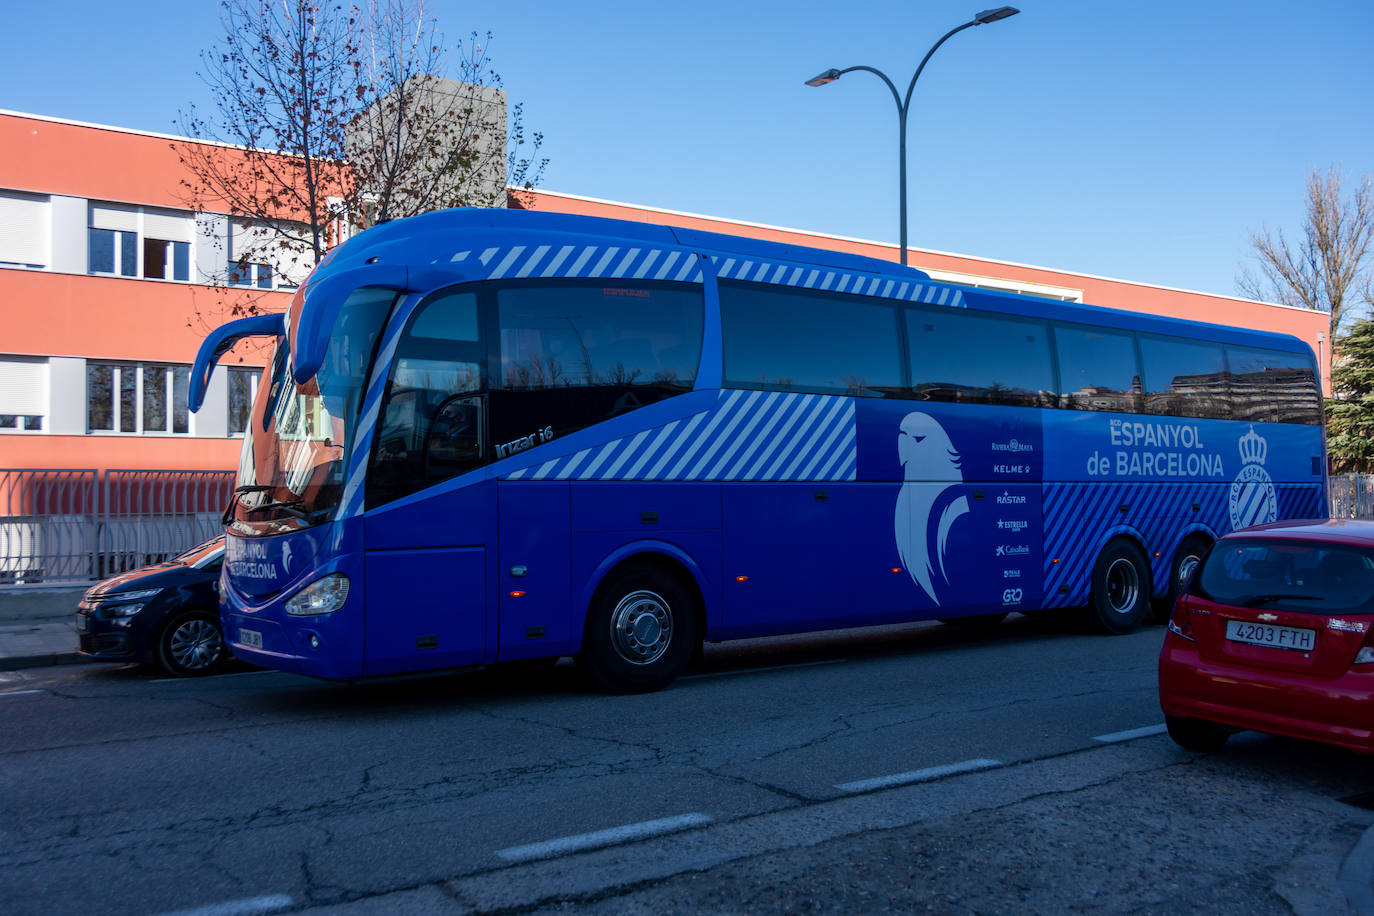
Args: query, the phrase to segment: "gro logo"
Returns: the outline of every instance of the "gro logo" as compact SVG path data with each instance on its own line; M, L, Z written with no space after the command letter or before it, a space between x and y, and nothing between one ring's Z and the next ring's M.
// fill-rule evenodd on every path
M1021 603L1023 599L1023 590L1019 588L1010 588L1005 590L1002 597L1003 601L1003 605L1016 605Z

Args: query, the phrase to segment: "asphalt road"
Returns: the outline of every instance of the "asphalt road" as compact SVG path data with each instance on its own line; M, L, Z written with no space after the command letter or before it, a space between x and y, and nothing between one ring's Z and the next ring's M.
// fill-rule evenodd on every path
M1017 616L986 634L927 624L708 647L704 667L660 694L611 698L589 689L572 666L505 668L350 685L251 671L199 681L168 681L116 665L37 669L0 676L0 900L6 913L529 912L950 912L1065 911L1355 912L1368 900L1373 849L1357 849L1374 813L1341 800L1374 790L1366 757L1266 736L1240 735L1219 755L1184 753L1163 735L1154 682L1161 627L1117 638L1084 635Z

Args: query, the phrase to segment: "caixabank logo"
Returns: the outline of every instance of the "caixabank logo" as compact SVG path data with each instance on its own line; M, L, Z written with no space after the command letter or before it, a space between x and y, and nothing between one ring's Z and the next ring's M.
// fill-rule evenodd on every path
M1230 521L1234 529L1277 520L1277 500L1273 481L1264 466L1267 455L1267 441L1257 434L1251 425L1249 432L1239 439L1239 449L1243 464L1230 489L1229 506Z

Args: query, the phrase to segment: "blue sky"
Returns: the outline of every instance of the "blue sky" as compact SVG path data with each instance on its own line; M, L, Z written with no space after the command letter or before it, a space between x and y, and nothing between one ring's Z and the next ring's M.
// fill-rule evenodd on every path
M910 240L916 246L1230 295L1252 232L1267 225L1299 230L1304 180L1312 168L1340 165L1352 180L1374 171L1374 6L1366 0L1151 2L1013 0L1022 14L957 34L935 55L915 89L909 142ZM524 102L527 127L544 132L548 190L891 242L897 241L896 107L878 78L859 72L819 89L802 83L823 69L864 64L885 70L902 89L936 38L998 0L699 1L695 3L432 0L432 10L451 42L474 30L495 33L489 50L513 101ZM76 1L10 5L0 51L0 108L147 130L174 132L177 111L208 98L196 75L199 50L220 36L213 0L149 0L125 5Z

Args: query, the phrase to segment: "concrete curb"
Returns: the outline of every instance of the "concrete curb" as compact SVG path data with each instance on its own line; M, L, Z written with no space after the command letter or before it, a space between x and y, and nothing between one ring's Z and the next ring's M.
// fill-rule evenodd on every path
M94 660L87 659L74 652L39 653L31 655L7 657L0 657L0 671L11 671L32 668L81 663Z

